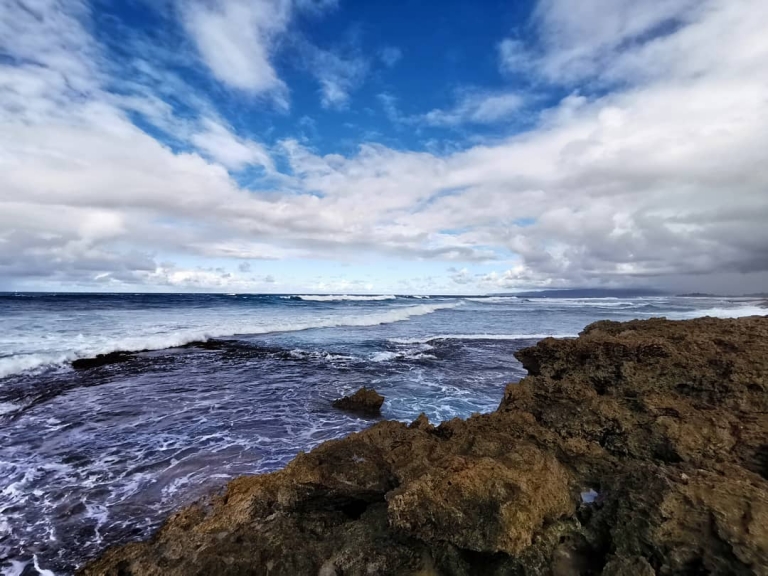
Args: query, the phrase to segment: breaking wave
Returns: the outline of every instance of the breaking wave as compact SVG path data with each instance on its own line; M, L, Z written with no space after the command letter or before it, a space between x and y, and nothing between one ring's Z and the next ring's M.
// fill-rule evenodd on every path
M579 335L575 334L454 334L438 335L410 338L392 338L388 339L389 342L397 344L421 344L439 340L524 340L541 339L549 337L560 338L574 338Z
M178 330L168 333L145 335L114 340L105 340L94 342L87 339L77 339L71 352L54 354L15 354L0 359L0 378L27 371L37 371L63 365L80 358L89 358L113 352L132 352L158 350L180 347L193 342L203 342L213 338L229 337L239 335L257 335L325 328L374 326L404 321L410 318L430 314L443 309L450 309L460 306L460 302L392 307L380 312L355 315L342 315L309 319L305 321L293 322L287 321L268 324L252 324L247 320L234 323L230 319L220 325L207 326L198 329Z
M669 317L675 319L687 319L703 317L732 318L737 318L751 316L763 316L768 315L768 309L755 305L750 305L746 306L736 307L730 308L720 307L669 314Z
M468 297L464 299L472 302L483 303L509 303L520 300L515 296L504 296L502 297Z
M326 302L349 301L377 301L394 300L398 297L394 295L298 295L291 297L283 297L286 298L293 298L304 301Z

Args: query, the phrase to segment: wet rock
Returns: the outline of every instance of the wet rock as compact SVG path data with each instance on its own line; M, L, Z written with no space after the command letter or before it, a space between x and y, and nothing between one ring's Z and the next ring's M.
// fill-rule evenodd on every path
M73 360L71 364L74 369L79 370L89 369L131 361L136 358L136 353L132 352L113 352L105 354L100 354L94 357Z
M508 385L497 411L432 426L423 414L410 425L386 420L344 439L328 442L298 457L280 472L232 480L224 494L172 516L152 540L113 549L81 570L85 575L322 574L411 574L551 576L768 575L768 455L768 317L727 320L601 322L591 325L575 340L547 339L517 354L530 373L520 383ZM584 492L597 495L583 501Z
M99 354L93 357L77 359L71 362L72 367L77 370L83 370L95 368L127 362L136 359L140 355L150 350L139 350L137 351L117 351L104 354ZM178 349L224 350L238 346L238 342L233 340L207 340L192 342L179 346Z
M380 415L380 409L384 401L384 397L371 388L362 387L356 392L350 396L346 396L333 402L334 407L342 410L356 412L368 416L376 416Z

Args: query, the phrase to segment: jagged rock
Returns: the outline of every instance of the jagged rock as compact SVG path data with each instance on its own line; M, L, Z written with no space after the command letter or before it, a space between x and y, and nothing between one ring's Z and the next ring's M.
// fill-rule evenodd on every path
M341 440L327 442L275 473L232 480L224 494L176 513L151 540L113 549L81 571L87 575L186 575L223 574L317 575L411 574L551 576L768 575L768 317L733 320L602 322L591 325L576 340L546 340L517 354L530 376L507 387L498 411L432 426L423 415L410 425L386 420Z
M376 416L380 415L380 410L385 398L371 388L362 387L356 392L350 396L346 396L333 402L333 407L343 410L360 413L369 416Z
M433 430L435 426L430 423L428 418L425 413L422 412L409 426L409 428L421 429L426 431Z

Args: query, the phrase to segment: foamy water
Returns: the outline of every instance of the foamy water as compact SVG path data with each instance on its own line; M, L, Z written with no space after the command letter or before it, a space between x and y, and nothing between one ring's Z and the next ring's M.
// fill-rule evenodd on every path
M0 339L0 353L8 354L0 358L0 378L20 372L66 364L78 358L87 358L118 351L161 350L210 339L244 334L251 335L301 331L320 328L372 326L397 322L461 305L461 301L436 304L401 305L383 310L357 312L353 314L323 313L303 309L287 315L285 311L252 316L239 314L234 310L207 312L191 318L187 310L180 319L158 318L148 314L143 318L115 318L116 323L87 334L66 329L49 333L41 343L41 335L18 334L15 338L11 333Z

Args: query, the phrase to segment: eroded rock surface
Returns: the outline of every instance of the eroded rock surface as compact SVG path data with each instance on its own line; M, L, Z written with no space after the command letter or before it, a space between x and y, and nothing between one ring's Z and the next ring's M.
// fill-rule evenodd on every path
M700 575L768 575L768 317L729 320L602 322L591 325L575 340L547 339L517 354L530 376L507 387L497 412L432 426L422 414L411 426L387 420L342 440L327 442L307 454L301 454L281 472L233 480L224 494L178 512L150 541L113 549L81 571L88 575L206 575L210 574L331 575L393 574L607 576ZM588 504L581 496L594 490Z
M384 397L379 394L372 388L362 387L352 395L344 397L333 402L333 406L338 409L358 413L367 416L378 416L384 401Z

